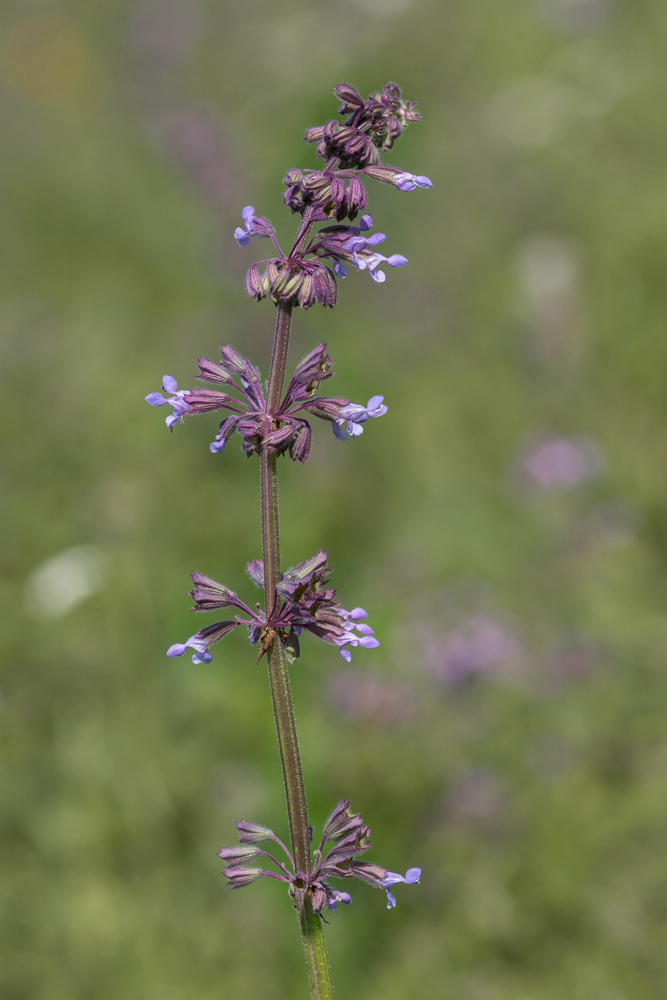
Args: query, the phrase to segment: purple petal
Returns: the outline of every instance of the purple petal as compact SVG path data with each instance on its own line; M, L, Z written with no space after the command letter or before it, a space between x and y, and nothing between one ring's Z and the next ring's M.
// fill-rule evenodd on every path
M367 636L360 639L358 644L367 649L379 647L380 643L375 637Z
M219 454L223 452L225 447L227 443L227 439L225 439L220 442L215 439L210 445L210 451L215 454L215 453Z
M362 607L357 607L348 613L347 618L353 621L360 621L368 617L368 613Z
M369 272L373 280L378 283L383 283L386 279L386 275L384 272L373 269L370 269Z
M384 399L384 395L377 395L370 398L366 407L366 411L371 411L376 409L380 407Z
M145 397L145 401L151 405L155 406L159 406L163 405L166 401L164 397L158 392L155 392L150 394Z
M245 231L239 228L237 228L234 233L236 239L239 246L245 246L249 244L250 240L249 234Z
M162 382L163 389L167 392L171 393L175 393L178 387L176 379L168 375L165 375Z
M421 868L410 868L406 873L405 880L404 880L406 884L413 884L419 881L421 874Z
M401 267L407 265L409 262L407 258L399 254L395 254L386 259L390 266L395 267Z
M405 881L405 878L399 873L388 871L385 877L380 880L380 885L385 889L389 886Z
M359 404L348 404L339 410L340 415L348 420L352 420L359 421L366 416L366 408Z
M365 241L368 246L376 245L386 240L386 235L382 233L377 233L370 237Z
M347 434L343 426L338 424L334 422L332 426L333 433L336 438L341 441L345 441L347 438Z
M180 418L178 413L175 411L164 420L168 428L172 429L178 422Z
M348 276L348 269L340 261L336 260L333 265L333 270L335 274L339 277L343 279Z
M423 175L418 175L414 178L417 185L422 188L432 188L433 184L429 178Z
M354 626L359 634L369 636L374 634L374 630L369 626L365 624L356 624Z
M365 231L369 230L372 227L373 221L371 214L367 214L363 216L362 215L359 226L360 230Z
M166 655L169 657L177 657L182 655L186 652L187 648L187 644L174 644L169 647Z
M360 436L363 432L364 429L361 423L356 423L349 419L347 426L347 430L351 437L355 438Z
M340 649L340 653L341 657L349 663L351 660L351 653L349 650L345 649Z
M254 216L254 206L246 206L242 211L242 218L246 221Z
M396 907L396 900L393 894L386 888L387 901L388 899L387 908L390 909Z
M195 651L192 656L192 662L197 665L204 663L210 663L212 660L212 654L206 650L202 652Z

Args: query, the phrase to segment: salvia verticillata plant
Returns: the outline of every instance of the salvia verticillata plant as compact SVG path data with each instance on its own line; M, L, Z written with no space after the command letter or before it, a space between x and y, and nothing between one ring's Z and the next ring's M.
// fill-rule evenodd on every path
M374 232L372 216L362 213L357 226L351 223L367 208L366 179L378 180L404 191L432 187L430 179L381 163L381 152L389 151L408 123L421 120L414 104L403 100L398 86L390 83L366 100L350 85L338 84L339 118L307 130L304 136L324 162L321 169L292 169L286 172L284 202L298 218L298 229L288 253L282 250L273 226L249 205L241 212L243 223L233 234L242 248L254 237L270 240L273 255L250 266L246 279L247 295L257 300L270 299L277 311L268 382L263 381L257 368L230 345L222 345L220 362L198 358L199 379L216 387L180 391L174 377L164 376L163 391L145 397L150 405L172 407L166 423L171 430L187 416L221 410L225 413L209 450L220 455L235 432L241 436L244 454L259 456L263 559L247 563L249 579L264 593L264 604L249 605L230 589L199 572L192 573L194 611L225 611L225 619L208 625L166 652L173 658L190 651L195 664L212 661L211 646L239 627L246 627L260 659L266 655L287 803L291 851L268 828L243 820L237 823L240 844L219 849L229 887L241 888L265 876L285 883L300 920L313 997L322 1000L332 995L322 928L323 912L351 902L350 894L335 887L330 881L357 878L385 890L389 909L397 903L390 889L399 882L416 883L421 869L409 868L404 876L358 857L371 848L369 827L344 798L325 822L318 848L313 850L290 687L289 668L300 656L299 638L304 629L334 646L348 662L353 647L373 648L379 645L362 607L343 608L329 582L331 571L324 550L287 571L281 572L277 480L277 457L288 454L293 461L306 462L311 448L311 416L330 422L335 438L360 437L368 420L386 414L383 395L372 396L365 405L321 393L321 384L334 375L326 343L319 344L297 365L285 391L284 386L293 309L336 305L338 279L346 278L350 266L369 273L374 282L386 281L385 265L396 269L409 263L402 254L383 255L376 249L385 239L384 233Z

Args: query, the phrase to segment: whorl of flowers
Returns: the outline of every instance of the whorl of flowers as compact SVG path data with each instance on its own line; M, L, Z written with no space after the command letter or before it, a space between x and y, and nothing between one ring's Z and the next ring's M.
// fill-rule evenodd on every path
M313 911L320 914L325 906L336 912L339 901L349 905L352 900L349 893L340 891L330 885L330 879L357 878L386 892L388 910L396 906L396 900L390 888L399 883L413 884L419 882L422 869L410 867L404 876L376 864L357 860L358 856L371 848L370 829L359 814L352 814L349 800L342 799L324 823L322 839L313 857L312 872L306 873L296 871L293 855L270 829L243 820L235 824L239 835L239 845L220 848L218 855L225 863L224 873L230 888L242 888L263 877L270 877L288 884L290 892L305 889L309 894ZM276 843L285 854L290 867L259 846L270 841ZM250 864L255 861L262 862L266 857L278 870L272 870Z
M258 605L254 611L230 589L208 577L196 572L192 574L194 587L190 594L194 601L193 611L208 611L232 607L243 613L231 619L209 625L188 638L186 642L172 645L166 655L177 658L190 649L194 663L210 662L212 658L209 648L240 625L247 626L251 643L260 647L260 659L275 639L285 645L292 662L300 656L299 637L303 629L336 646L344 659L349 662L351 658L350 647L376 648L380 643L374 636L373 629L365 623L367 612L359 607L347 611L335 600L336 590L327 586L330 573L327 553L320 551L315 556L286 571L277 585L279 601L267 616ZM252 582L261 589L264 585L264 568L261 559L247 563L247 572Z

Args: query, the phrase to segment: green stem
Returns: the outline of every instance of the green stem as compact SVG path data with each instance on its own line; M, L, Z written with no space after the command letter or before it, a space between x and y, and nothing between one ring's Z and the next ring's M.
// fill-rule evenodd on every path
M309 898L305 897L298 907L300 923L313 1000L332 1000L332 988L329 973L329 967L321 920L319 916L313 913Z
M268 670L286 797L291 842L297 876L307 879L311 871L310 835L303 779L285 646L279 638L275 638L268 650ZM265 582L265 608L269 616L277 601L276 586L280 578L280 552L277 456L262 446L260 457L261 486L262 534ZM328 1000L332 997L328 965L320 917L313 913L309 897L302 887L294 885L294 901L299 915L312 992L313 1000ZM291 325L292 303L280 303L278 308L267 397L268 413L276 412L282 396ZM267 418L264 435L271 430L271 420Z

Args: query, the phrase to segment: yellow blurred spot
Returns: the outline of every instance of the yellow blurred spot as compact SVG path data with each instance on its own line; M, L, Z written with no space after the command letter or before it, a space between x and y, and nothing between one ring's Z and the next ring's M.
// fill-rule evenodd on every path
M14 25L5 36L0 47L0 64L7 81L29 104L49 117L61 120L80 120L86 118L98 108L106 93L106 75L99 59L95 57L81 35L71 26L57 17L43 16L23 20Z

